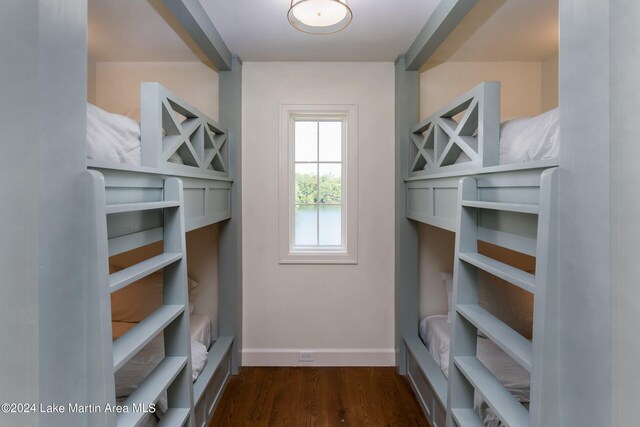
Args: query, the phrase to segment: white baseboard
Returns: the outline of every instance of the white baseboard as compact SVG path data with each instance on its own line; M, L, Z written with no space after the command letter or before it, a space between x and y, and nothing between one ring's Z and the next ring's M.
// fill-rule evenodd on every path
M372 366L395 366L395 351L393 348L389 349L252 349L242 349L242 366L324 366L326 367L337 366L367 367ZM313 361L299 361L299 356L301 352L313 353Z

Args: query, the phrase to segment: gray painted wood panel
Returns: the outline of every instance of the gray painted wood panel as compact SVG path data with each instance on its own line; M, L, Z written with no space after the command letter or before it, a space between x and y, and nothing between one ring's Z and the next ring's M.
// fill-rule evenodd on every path
M232 69L232 55L228 48L198 0L162 0L165 4L200 48L211 61L218 71L228 71Z
M242 193L241 189L242 181L241 161L242 145L242 63L240 58L234 56L231 61L231 70L220 72L220 119L228 128L229 160L229 175L234 181L231 190L231 218L220 225L219 276L220 335L233 337L231 355L232 373L236 374L241 364L242 336Z
M478 0L442 0L436 8L406 53L406 64L407 70L415 71L419 70L422 66L444 41L453 30L473 7Z
M7 188L15 185L3 185L2 195L8 200L1 214L3 224L11 229L2 229L3 243L3 260L13 265L2 264L3 299L9 306L2 305L2 317L7 316L3 336L2 379L13 387L2 387L3 401L54 402L88 403L86 392L92 367L87 359L86 334L88 260L88 197L83 179L86 136L86 0L45 0L25 2L3 2L0 6L0 50L3 64L0 68L0 88L2 103L3 158L1 172L5 183L15 183L17 194ZM63 426L87 424L87 415L66 413L7 416L0 414L0 424ZM71 380L68 372L76 372Z
M560 425L605 426L611 424L611 273L610 98L611 82L610 63L611 29L617 26L610 18L610 2L598 0L560 0L560 54L559 58L560 136L560 170L558 194L558 225L559 259L558 263L560 368L559 372L560 386L558 396L560 408Z
M406 374L406 348L403 341L403 336L417 336L418 330L418 301L416 297L418 293L418 232L417 225L406 217L407 194L404 182L405 177L408 176L409 141L409 131L418 119L419 111L419 77L417 71L406 71L406 58L402 56L396 60L395 85L395 100L396 104L395 123L396 138L395 143L395 259L395 309L396 365L400 374Z
M228 219L231 215L231 182L225 179L180 177L183 182L184 192L184 206L186 230L189 231ZM115 255L140 246L162 240L162 213L157 210L146 210L144 211L119 213L108 217L109 256ZM161 201L163 196L162 190L164 179L168 177L166 172L145 173L106 167L95 169L104 175L106 188L106 202L110 204Z
M637 279L640 275L640 264L635 260L640 251L640 200L637 193L640 183L640 175L636 162L640 155L638 140L640 125L635 113L640 107L640 94L638 83L640 72L640 28L637 24L640 20L640 4L633 0L615 0L610 2L612 27L611 42L611 149L612 275L613 382L613 413L612 426L633 426L640 418L640 406L637 398L640 394L640 388L638 360L640 360L640 342L637 338L637 317L640 312L640 290Z
M0 175L3 183L19 182L20 185L0 185L0 193L6 202L0 208L0 234L4 243L0 246L0 268L2 272L0 307L0 323L13 326L3 329L0 357L0 379L13 387L0 387L0 401L5 402L37 402L40 371L38 367L39 332L38 324L39 312L39 261L38 257L39 163L40 151L45 150L37 125L40 111L38 99L38 39L40 30L38 20L39 2L1 2L0 7L0 56L4 64L0 67L0 127L3 134L2 144L4 155L0 156ZM38 426L38 414L10 414L0 413L0 425ZM67 142L75 148L81 148L77 141ZM15 39L22 40L18 46Z
M406 186L407 196L406 214L408 218L456 232L457 191L460 175L438 178L424 177L420 179L407 180ZM474 169L475 174L469 175L477 180L478 196L484 201L520 204L525 206L536 205L540 197L540 183L541 175L545 169L536 164L531 164L528 169L520 165L513 165L513 170L502 166L499 173L482 173L482 170ZM532 215L491 210L485 210L480 213L479 220L481 240L534 256L536 252L537 219Z

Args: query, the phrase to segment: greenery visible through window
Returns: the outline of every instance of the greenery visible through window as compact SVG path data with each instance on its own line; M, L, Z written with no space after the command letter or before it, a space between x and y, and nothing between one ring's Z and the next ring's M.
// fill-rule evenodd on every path
M295 218L294 229L294 241L296 246L341 246L343 242L343 185L342 178L343 122L339 119L320 119L316 120L304 118L295 120L294 133Z

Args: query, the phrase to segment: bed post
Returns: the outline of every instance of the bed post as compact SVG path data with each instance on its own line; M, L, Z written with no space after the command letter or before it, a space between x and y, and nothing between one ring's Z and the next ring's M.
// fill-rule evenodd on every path
M395 62L395 169L396 173L395 184L395 322L396 327L395 334L396 366L399 374L406 375L406 348L402 338L407 335L418 336L418 231L416 223L408 219L406 215L406 191L404 179L408 176L409 158L410 130L419 119L419 73L415 71L407 71L406 66L406 58L403 54Z
M239 57L233 55L231 70L220 72L219 82L220 90L219 100L220 110L220 120L228 129L229 176L234 180L231 189L231 219L220 224L219 246L219 336L233 336L233 344L231 352L232 373L236 374L241 364L242 334L242 242L241 171L241 135L242 63Z

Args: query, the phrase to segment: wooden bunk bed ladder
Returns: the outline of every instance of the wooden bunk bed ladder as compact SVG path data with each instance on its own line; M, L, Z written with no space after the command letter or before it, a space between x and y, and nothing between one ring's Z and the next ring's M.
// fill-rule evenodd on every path
M474 393L478 393L506 426L513 427L553 425L547 423L554 419L554 405L547 396L558 396L554 392L553 351L554 323L552 298L555 293L554 278L556 274L554 238L555 234L557 167L543 171L541 175L539 203L535 205L479 200L476 179L469 177L462 178L459 185L453 299L456 314L452 317L448 391L447 426L484 426L483 422L474 410ZM515 212L537 216L536 265L535 275L528 273L478 253L478 213L482 209ZM534 313L533 336L531 342L483 308L478 304L478 273L479 269L492 274L534 295ZM476 357L477 337L479 330L531 374L530 412L512 395Z
M98 289L91 293L98 298L99 309L93 318L100 326L102 355L97 355L104 382L96 385L97 395L104 404L115 405L114 374L157 335L163 333L165 356L162 361L122 405L126 411L115 416L106 413L99 423L106 426L136 426L146 414L142 411L167 391L168 409L158 425L165 426L175 426L192 425L193 391L191 383L191 368L186 253L183 190L181 180L172 177L164 179L163 200L122 204L106 204L104 176L96 171L89 171L92 182L96 239L95 252L97 260ZM107 216L151 209L163 210L163 237L164 253L109 275L108 258ZM115 292L163 268L163 305L112 344L111 310L110 295Z

